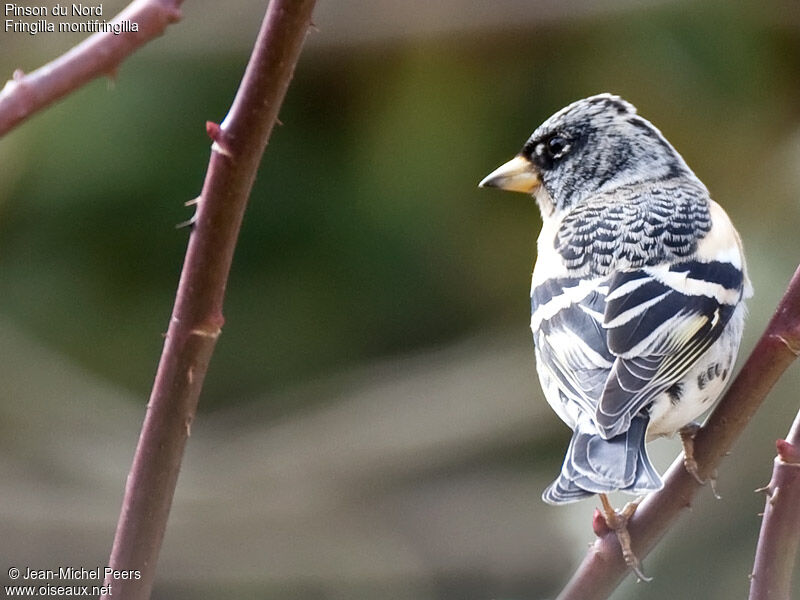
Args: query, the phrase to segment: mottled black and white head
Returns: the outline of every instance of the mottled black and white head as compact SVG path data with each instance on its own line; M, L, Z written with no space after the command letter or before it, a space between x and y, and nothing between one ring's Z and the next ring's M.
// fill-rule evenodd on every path
M633 185L687 176L699 183L685 162L654 125L636 114L635 106L612 94L600 94L573 103L553 115L534 131L517 156L494 171L480 182L480 187L493 187L532 194L536 197L544 217L560 213L597 194L610 192L623 185Z

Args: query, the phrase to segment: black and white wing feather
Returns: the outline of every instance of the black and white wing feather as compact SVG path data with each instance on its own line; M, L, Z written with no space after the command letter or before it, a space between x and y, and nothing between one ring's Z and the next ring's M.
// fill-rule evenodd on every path
M548 401L561 418L574 429L581 414L593 416L616 357L610 351L603 323L608 287L607 276L589 280L565 277L548 279L532 289L532 311L531 326L537 352L537 367L543 381Z
M703 353L718 339L731 317L743 294L743 271L727 262L688 261L681 263L651 267L614 274L611 279L605 305L603 326L607 334L608 349L616 358L596 407L595 421L602 436L609 438L627 430L632 419L658 395L678 383Z

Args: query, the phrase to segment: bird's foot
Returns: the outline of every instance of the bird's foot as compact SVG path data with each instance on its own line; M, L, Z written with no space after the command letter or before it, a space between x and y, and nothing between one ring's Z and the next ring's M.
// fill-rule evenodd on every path
M606 524L616 535L621 547L623 558L626 564L636 575L640 581L649 582L653 579L646 576L641 569L640 562L634 553L631 546L631 537L627 527L628 522L635 512L643 498L642 496L633 501L626 504L622 511L616 511L613 507L605 494L599 494L603 507Z
M716 499L721 499L716 486L716 469L709 479L700 478L698 465L694 457L694 439L701 425L695 423L690 423L679 430L684 452L684 466L688 473L692 475L699 484L704 485L709 482L713 494Z

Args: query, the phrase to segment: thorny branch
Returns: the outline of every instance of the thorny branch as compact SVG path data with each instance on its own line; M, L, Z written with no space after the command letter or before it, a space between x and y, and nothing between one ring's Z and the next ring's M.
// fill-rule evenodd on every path
M798 413L786 439L776 442L777 452L774 462L772 477L768 485L760 490L766 494L766 504L758 542L751 581L749 600L790 600L791 585L800 535L800 411Z
M211 156L202 192L197 205L197 216L187 251L164 347L126 488L109 564L112 570L140 570L141 579L124 580L107 578L105 584L112 589L103 599L146 600L152 588L156 565L186 443L208 364L223 324L222 308L226 284L242 219L259 163L277 117L309 27L315 0L271 0L244 76L229 113L221 125L209 124L206 129L213 140Z

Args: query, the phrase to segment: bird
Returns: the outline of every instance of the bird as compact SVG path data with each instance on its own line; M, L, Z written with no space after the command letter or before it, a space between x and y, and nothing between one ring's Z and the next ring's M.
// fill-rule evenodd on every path
M646 442L680 432L687 470L700 481L690 442L699 425L694 420L711 408L729 381L740 344L746 315L745 300L752 295L741 239L725 210L711 198L708 190L662 133L618 95L603 93L568 104L537 127L517 155L484 178L478 186L530 194L536 199L542 219L531 286L531 320L537 372L546 401L573 432L559 476L541 495L546 504L561 505L599 494L608 526L617 533L626 563L640 579L647 580L631 547L626 525L644 495L662 488L664 483L648 456ZM618 490L640 497L618 512L612 507L607 494Z

